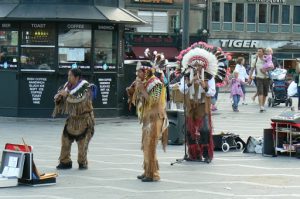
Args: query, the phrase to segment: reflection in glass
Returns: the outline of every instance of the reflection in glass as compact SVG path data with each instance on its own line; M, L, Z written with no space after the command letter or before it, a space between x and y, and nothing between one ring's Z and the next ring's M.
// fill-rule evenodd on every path
M282 24L290 24L290 5L283 5L282 8Z
M58 42L59 46L72 47L91 47L91 30L81 29L65 29L67 30L62 30L59 34Z
M45 70L49 70L54 69L54 65L55 61L54 59L55 49L53 48L30 48L26 47L28 48L22 48L21 51L21 61L20 59L22 69L30 69Z
M216 2L213 2L212 5L212 21L217 22L221 21L220 20L220 3Z
M116 68L117 57L116 32L112 31L96 30L95 33L95 51L94 60L95 60L94 64L94 68L98 70L105 70L103 71L110 70L115 70Z
M271 11L270 15L271 13L270 18L270 23L277 24L278 24L279 14L279 5L271 5Z
M237 3L236 6L236 22L244 22L244 4L240 3Z
M266 23L267 8L267 5L265 4L259 4L259 23Z
M91 52L90 48L59 48L59 68L71 68L75 63L79 68L86 69L90 69L91 61Z
M255 6L257 5L254 4L248 4L248 11L247 22L250 23L255 23L256 8Z

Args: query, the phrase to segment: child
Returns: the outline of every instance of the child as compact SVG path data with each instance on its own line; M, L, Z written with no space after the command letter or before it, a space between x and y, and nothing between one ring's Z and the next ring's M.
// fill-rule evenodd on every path
M241 85L245 83L243 81L239 79L239 73L238 71L234 71L234 76L230 82L231 94L230 96L233 98L233 102L232 107L234 112L239 112L238 107L238 103L239 105L240 98L244 96Z
M264 60L265 62L262 69L261 70L264 74L268 74L266 73L274 68L274 65L272 61L272 56L273 52L272 48L267 48L266 51L266 55L264 55Z

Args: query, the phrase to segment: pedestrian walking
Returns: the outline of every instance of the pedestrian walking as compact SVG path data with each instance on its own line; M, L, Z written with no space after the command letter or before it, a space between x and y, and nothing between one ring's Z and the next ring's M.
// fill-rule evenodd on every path
M239 112L238 106L239 104L240 98L244 96L243 90L242 89L242 85L245 84L239 77L239 73L238 71L234 71L233 73L234 77L231 80L229 86L231 91L230 96L233 100L233 102L232 107L234 112Z
M262 72L262 69L265 62L263 58L264 54L264 50L263 48L259 48L257 51L257 55L255 59L252 61L251 66L251 70L249 76L250 79L253 80L253 73L255 70L256 77L256 81L257 91L259 102L259 108L261 113L265 111L265 107L266 99L268 95L270 84L270 80L268 75Z
M242 105L247 105L247 102L245 101L246 89L245 87L246 85L247 80L248 82L249 76L246 71L246 69L244 65L245 65L245 59L242 57L238 57L236 66L234 71L237 71L239 75L238 74L239 79L244 83L241 84L241 88L243 92L244 96L243 95L243 100Z

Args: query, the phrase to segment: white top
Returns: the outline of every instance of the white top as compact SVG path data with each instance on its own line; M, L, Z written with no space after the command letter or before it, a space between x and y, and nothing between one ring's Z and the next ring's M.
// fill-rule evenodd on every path
M239 64L237 64L234 71L237 71L239 74L239 79L244 82L247 80L245 79L249 79L249 75L248 75L244 66Z
M214 78L210 78L212 79L208 80L208 91L206 92L206 96L211 97L213 97L214 96L216 92L215 80ZM184 89L185 90L185 94L192 90L193 89L193 85L190 87L187 86L187 84L184 84L184 77L182 77L180 83L179 89L181 93L184 93ZM205 91L200 85L199 90L199 100L201 97L201 93L205 93Z

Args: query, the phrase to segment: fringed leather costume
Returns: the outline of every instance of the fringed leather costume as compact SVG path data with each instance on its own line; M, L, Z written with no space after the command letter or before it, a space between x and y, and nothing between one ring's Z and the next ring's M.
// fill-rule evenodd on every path
M127 90L128 95L132 100L128 103L133 103L136 107L137 112L139 120L142 125L142 143L141 148L143 152L144 156L144 163L143 161L144 173L140 176L137 177L145 182L152 181L158 181L160 178L159 171L159 167L156 154L156 149L159 139L161 140L164 151L168 142L168 121L166 113L166 89L162 82L155 76L153 72L148 72L153 70L146 67L144 69L141 65L141 68L137 68L137 70L144 70L146 75L143 81L144 89L148 95L147 100L142 94L136 87L134 82ZM135 91L132 98L130 95L134 87Z
M87 155L88 145L94 133L94 127L95 123L92 102L92 93L91 84L84 80L80 80L78 84L73 88L68 82L64 85L63 89L68 92L67 97L61 97L55 100L55 108L53 113L53 117L59 114L63 115L67 113L68 117L66 120L62 136L62 142L61 151L59 159L60 163L67 164L72 163L70 155L72 142L76 141L78 145L78 161L79 165L83 166L87 166L88 162L87 159Z

